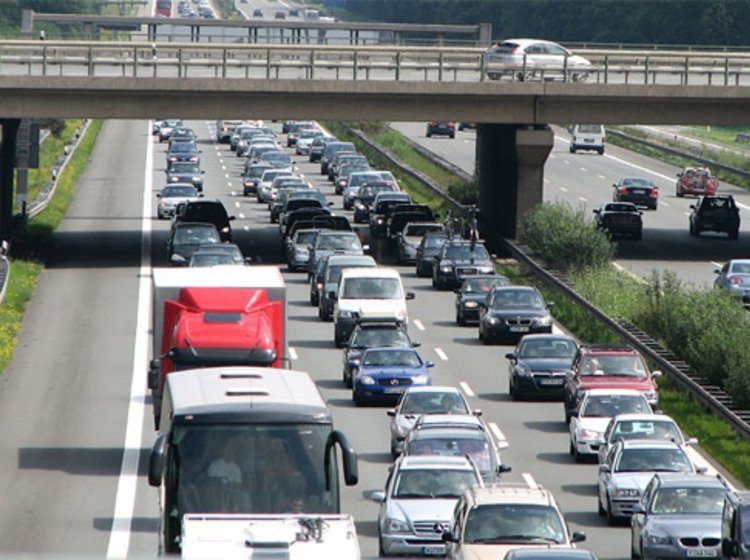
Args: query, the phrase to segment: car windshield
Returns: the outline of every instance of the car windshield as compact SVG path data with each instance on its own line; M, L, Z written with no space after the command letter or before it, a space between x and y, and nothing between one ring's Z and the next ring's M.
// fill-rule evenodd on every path
M485 247L481 245L475 245L472 250L471 245L467 244L465 245L451 245L445 248L445 253L444 258L451 260L489 261L490 257Z
M560 515L553 507L547 506L527 504L489 504L475 507L470 511L465 523L464 539L467 544L498 543L524 544L539 543L564 544L566 540L566 534Z
M377 172L367 173L358 172L350 177L349 182L350 186L360 186L369 181L377 181L381 179L381 173Z
M731 267L731 273L736 274L750 274L750 262L734 262Z
M197 197L198 195L197 190L191 186L186 185L182 186L175 186L165 187L162 191L162 198L179 197Z
M263 173L262 178L262 182L266 183L272 183L274 179L280 176L290 176L293 174L287 170L268 170Z
M662 488L655 494L651 507L651 514L697 514L702 515L711 514L720 515L723 510L724 498L726 493L726 489L713 487L708 488L698 487L690 487L686 488Z
M427 393L416 392L405 394L399 409L401 414L468 414L470 413L464 400L458 394L441 392Z
M591 375L614 376L627 376L632 377L645 378L647 374L645 365L640 357L635 355L611 356L601 355L589 356L583 359L580 370L580 375L585 376Z
M317 233L316 231L299 231L296 235L295 243L302 245L307 245L312 242Z
M591 396L587 398L581 413L581 417L613 417L620 414L633 413L647 413L651 411L649 403L641 394L637 395L601 395Z
M367 351L363 354L361 362L363 366L395 366L418 367L423 364L417 353L413 350L401 349L393 349L383 350L373 349Z
M635 206L631 204L619 203L610 203L605 206L604 211L609 212L636 212L637 210Z
M490 294L489 308L498 309L525 309L540 310L545 308L545 302L539 293L533 290L497 289Z
M601 129L601 125L579 125L577 130L581 133L596 134L601 134L602 130Z
M486 294L495 286L505 286L509 285L509 280L503 276L495 276L497 277L486 278L468 278L464 280L461 287L461 291L468 294L473 294L477 293Z
M530 338L522 341L518 354L518 358L565 358L572 359L577 351L577 347L574 341L566 339L536 339Z
M479 483L475 473L468 470L429 469L406 469L400 471L395 482L392 497L402 499L413 499L460 498L466 490Z
M475 436L425 436L417 438L408 444L407 455L427 455L460 456L469 455L475 462L480 472L488 473L494 470L490 445L484 435Z
M357 235L355 234L329 234L319 236L316 248L320 250L361 250L361 244Z
M277 163L283 163L291 165L291 159L289 155L283 152L275 152L273 151L262 154L260 158L261 161L267 161Z
M170 173L179 174L199 174L200 172L199 166L195 163L177 162L178 163L173 163L170 169Z
M403 330L396 328L389 329L379 328L374 329L364 329L355 331L351 341L350 347L355 348L392 347L411 347L408 336Z
M651 187L652 185L650 180L639 178L627 178L622 180L622 184L626 186L641 187Z
M618 420L612 430L611 440L622 439L643 439L672 440L681 443L683 438L678 426L672 420Z
M447 238L446 236L434 235L436 236L426 236L424 240L424 247L430 249L439 249L446 242Z
M182 214L182 221L204 221L213 223L228 222L228 216L224 207L219 203L214 204L210 203L189 203Z
M369 277L361 278L354 277L346 279L341 297L348 299L394 299L404 297L400 281L396 278L385 278Z
M173 143L169 151L171 153L185 153L197 151L197 149L189 142L179 142L177 143Z
M423 236L426 232L433 231L441 231L443 228L443 226L439 224L407 224L404 230L404 236Z
M355 267L369 266L364 261L360 263L354 263L339 265L331 265L327 266L325 282L327 284L337 284L341 276L342 272L345 268L357 266Z
M682 450L678 448L626 448L622 452L617 462L615 472L692 472L691 464L688 458Z
M220 242L220 237L215 227L204 226L179 227L175 232L175 242L182 244L195 244L211 242Z
M201 267L221 265L229 265L240 264L228 254L220 253L195 253L191 258L189 265L191 267Z
M265 171L271 168L269 165L256 165L251 167L248 171L247 176L253 178L257 178L262 176Z

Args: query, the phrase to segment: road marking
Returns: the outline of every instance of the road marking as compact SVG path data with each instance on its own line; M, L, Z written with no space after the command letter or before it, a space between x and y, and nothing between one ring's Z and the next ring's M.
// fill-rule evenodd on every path
M234 203L236 208L240 208L241 204L240 206L240 202L235 201Z
M564 164L566 165L570 165L571 162L568 160L564 160Z
M231 191L230 192L230 196L235 197L235 196L239 196L237 192L233 190Z
M553 334L562 335L566 334L565 333L562 329L555 324L552 325L552 330Z
M562 192L566 192L567 194L568 190L568 189L564 187L559 187L559 188Z
M587 172L587 169L583 167L580 167L579 170L583 172Z
M417 329L421 331L425 331L426 330L423 324L420 320L416 319L412 321L414 322L413 323L417 328Z
M684 215L689 217L691 214L691 213L686 211L685 213L684 211Z
M440 358L440 359L444 361L448 361L448 357L445 353L441 348L435 348L435 352L437 353Z
M508 442L506 437L499 427L495 422L489 422L488 425L493 434L498 442Z
M648 282L630 270L616 262L613 261L612 264L616 269L623 273L627 275L636 281L641 284L647 284Z
M233 184L232 183L230 180L228 183L227 183L230 188L231 188Z
M465 394L469 397L475 397L476 395L475 393L468 384L469 383L463 382L459 382L459 385Z
M244 231L249 232L250 228L249 226L245 226L243 227Z
M599 174L598 173L597 178L604 180L607 178L603 175Z
M244 220L246 217L244 213L239 213L239 218Z
M228 179L229 179L229 174L225 174L225 178ZM225 170L225 168L222 169Z
M226 171L226 166L222 165L222 170L225 171ZM229 177L228 174L225 174L226 179L227 178Z
M539 486L538 485L530 473L522 473L522 477L526 483L530 488L536 488Z
M288 349L290 359L293 361L299 360L298 359L298 355L295 349L296 348L290 347Z
M544 184L550 184L551 181L549 179L545 178L543 180Z
M580 196L579 195L578 199L583 202L584 202L584 203L588 201L588 199L584 197Z
M710 261L712 265L719 267L720 269L723 265L723 263L721 263L714 261Z
M220 157L219 162L220 164L224 164L224 160L221 158Z
M136 333L133 355L133 366L123 456L118 481L112 526L107 551L107 558L127 558L130 540L137 484L139 479L138 469L141 450L146 398L149 328L151 300L151 272L150 261L152 209L151 204L153 184L153 138L150 133L153 122L148 122L144 186L141 225L141 250L138 289Z
M669 203L665 202L661 202L660 204L664 207L669 207L670 205Z

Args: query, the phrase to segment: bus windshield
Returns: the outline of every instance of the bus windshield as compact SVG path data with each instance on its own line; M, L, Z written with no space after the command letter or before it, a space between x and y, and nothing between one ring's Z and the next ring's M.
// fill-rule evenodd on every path
M337 470L332 460L330 491L326 490L324 457L327 439L332 430L330 424L208 424L210 425L174 426L170 466L175 484L167 490L175 492L178 520L186 513L338 513L339 504Z

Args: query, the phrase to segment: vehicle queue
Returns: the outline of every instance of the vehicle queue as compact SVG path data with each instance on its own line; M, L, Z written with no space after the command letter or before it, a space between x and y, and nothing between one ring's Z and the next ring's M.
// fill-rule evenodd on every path
M282 143L260 122L235 123L231 136L225 137L231 125L217 122L217 141L227 140L236 151L243 133L247 148L241 192L276 210L289 271L307 271L312 304L318 306L320 319L334 322L333 344L343 347L342 383L351 388L354 404L361 405L367 401L392 405L391 455L402 456L391 469L385 491L371 497L382 504L377 528L380 553L446 554L456 558L468 558L484 549L495 556L520 546L568 547L586 537L569 531L552 494L535 484L520 488L499 478L511 468L500 461L500 451L509 445L493 436L479 410L471 410L456 387L433 386L429 370L433 363L420 357L417 342L411 340L406 302L412 295L404 290L396 270L360 260L348 270L341 259L361 256L371 248L361 243L348 220L338 219L327 196L297 174L283 145L312 162L320 158L321 170L351 207L357 208L371 243L379 242L398 254L402 264L414 264L419 277L428 268L434 289L456 289L456 324L478 323L477 335L486 345L501 339L506 343L519 342L514 352L508 354L512 398L562 399L569 427L571 453L578 461L588 453L599 458L599 511L611 522L632 515L635 528L641 509L648 510L646 487L657 471L700 476L701 469L684 450L692 442L676 432L665 434L657 429L658 396L652 378L657 376L634 350L626 347L581 346L567 335L554 334L548 303L532 287L510 286L507 279L496 274L489 254L477 237L464 238L419 205L411 203L388 172L371 169L350 143L339 142L314 123L284 123L290 132ZM610 428L621 414L639 414L629 430L620 430L604 455L598 453ZM710 541L680 550L680 556L720 557L719 544ZM663 557L663 552L649 553L649 533L640 533L632 548L634 557ZM642 474L640 483L625 488L614 476L621 471ZM186 199L174 204L174 225L191 204L201 199ZM357 194L375 185L376 195L365 205ZM423 486L406 491L410 480L421 480ZM431 242L433 258L425 257L427 242ZM614 509L626 497L629 509ZM476 517L461 518L460 512L474 511ZM391 301L396 305L384 312L382 302ZM342 299L357 302L347 309ZM716 514L714 502L705 513ZM356 177L365 174L367 180L360 184ZM529 520L520 522L522 509ZM305 139L310 147L295 145ZM548 557L542 549L535 558ZM510 497L528 493L523 500ZM368 310L368 299L377 304Z

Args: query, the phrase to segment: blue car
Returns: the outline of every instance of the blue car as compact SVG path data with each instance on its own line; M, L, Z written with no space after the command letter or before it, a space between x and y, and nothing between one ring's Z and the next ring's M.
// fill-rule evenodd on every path
M357 406L373 401L392 403L397 402L403 392L411 386L432 385L432 378L427 369L434 366L433 362L423 360L416 350L405 348L372 348L364 351L361 356L353 381L353 400Z

